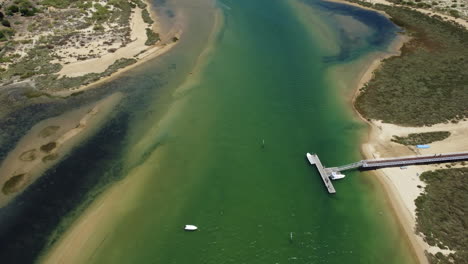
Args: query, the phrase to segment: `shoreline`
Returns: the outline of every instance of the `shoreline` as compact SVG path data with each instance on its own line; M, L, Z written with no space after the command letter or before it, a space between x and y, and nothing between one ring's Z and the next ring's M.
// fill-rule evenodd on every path
M65 97L71 96L73 94L80 93L90 89L96 88L96 87L108 82L114 80L122 74L144 63L162 55L169 51L180 41L181 36L183 32L179 25L175 24L167 31L171 33L164 35L168 38L162 41L162 39L157 43L151 46L147 46L147 49L142 51L141 53L131 57L136 59L135 63L119 69L113 73L108 76L103 77L94 82L84 85L79 86L71 90L55 92L50 93L52 96ZM160 29L157 23L158 17L154 9L152 2L148 0L143 0L147 5L146 11L148 9L150 16L154 22L150 28L154 31ZM171 41L172 37L177 37L179 41ZM162 35L159 31L158 34ZM134 29L131 31L135 31Z
M67 97L77 93L83 92L88 90L96 88L101 85L116 79L122 74L144 63L160 56L167 52L177 44L175 43L170 44L166 44L163 46L157 46L150 49L142 54L147 54L145 55L132 64L120 69L108 76L100 78L100 79L92 83L85 85L81 86L74 90L63 91L51 93L52 96Z
M145 144L137 144L128 150L125 163L132 168L124 178L115 184L111 185L105 190L76 218L71 220L72 222L61 235L59 234L58 240L48 248L44 248L38 259L38 263L89 263L95 256L99 248L103 246L104 242L110 237L119 220L129 212L135 204L135 200L141 195L141 189L145 187L148 177L152 175L153 167L143 164L132 167L135 164L133 158L138 156L145 152ZM196 78L201 72L200 67L204 66L204 58L209 55L212 47L209 43L202 51L197 59L194 67L192 71L194 75L188 75L184 82L178 87L174 93L180 92L180 89L191 85L193 81L192 78ZM158 132L158 128L164 125L168 118L172 118L173 111L180 106L181 100L176 100L163 117L148 130L149 135L143 137L138 141L143 143L149 138L153 138ZM218 33L223 22L221 12L215 12L213 20L213 24L210 35L209 42L215 41L214 37ZM165 151L164 145L156 151L152 152L148 158L146 163L157 165ZM120 195L125 192L125 196Z
M60 162L75 147L92 135L109 117L124 95L118 92L106 97L98 101L47 119L41 121L34 125L19 141L14 148L8 153L6 157L0 165L0 184L3 192L0 193L0 208L4 206L30 186L50 168ZM6 186L10 186L7 190Z
M390 124L384 124L379 121L366 120L355 108L355 101L364 85L372 79L374 71L381 66L385 58L401 55L401 46L412 38L400 34L400 41L395 41L389 48L391 53L375 57L368 65L367 69L361 73L352 95L351 106L355 115L368 125L366 133L361 137L360 151L364 158L369 159L384 157L390 157L410 155L429 154L460 151L468 148L468 143L464 142L462 138L467 136L468 122L462 121L456 124L451 123L420 127L406 127ZM419 175L426 171L445 168L443 165L427 165L411 166L407 169L403 170L399 168L387 168L371 171L384 191L385 199L389 204L407 239L412 247L412 251L419 263L429 264L429 260L425 253L435 254L439 252L445 255L454 252L449 249L442 249L436 246L431 246L426 243L421 235L416 233L416 224L417 224L415 199L424 192L425 183L419 179ZM453 134L447 139L432 143L430 150L422 150L397 144L391 141L392 136L406 136L410 133L421 133L433 131L448 131ZM326 0L360 7L371 10L372 8L361 6L356 3L351 3L344 0ZM388 4L385 0L374 3ZM426 14L431 12L424 12L418 9L413 9Z
M411 251L416 260L422 264L430 264L425 254L427 247L421 237L414 232L415 225L416 221L412 216L402 199L401 194L381 170L369 171L375 180L382 188L384 192L384 201L388 202L389 206L401 229L402 233L411 246ZM347 100L353 110L353 114L358 120L368 125L366 131L362 136L360 140L360 153L366 159L370 159L374 158L371 152L365 149L366 144L369 144L373 141L371 135L378 134L379 129L360 114L355 107L355 100L360 93L360 89L373 78L373 74L382 64L384 59L391 57L400 55L402 46L411 39L410 37L400 34L388 47L387 52L374 54L369 58L366 66L359 72L357 77L352 85L351 100ZM354 3L343 0L324 0L327 1L349 5L380 13L390 19L391 17L383 11L377 10Z

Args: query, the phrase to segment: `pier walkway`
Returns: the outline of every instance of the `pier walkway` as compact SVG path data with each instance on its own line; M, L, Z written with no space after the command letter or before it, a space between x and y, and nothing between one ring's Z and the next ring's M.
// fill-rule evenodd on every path
M329 193L334 193L336 192L330 179L331 173L339 173L342 171L354 169L376 169L380 168L402 166L422 164L427 164L459 161L468 160L468 152L459 152L455 153L435 154L426 155L412 156L393 158L388 158L364 160L349 164L337 167L333 167L327 168L323 166L318 156L319 155L306 153L307 158L311 164L316 166Z
M307 158L311 164L316 166L323 181L329 193L334 193L336 192L330 178L329 177L330 175L328 171L326 171L317 155L315 154L311 154L307 153Z

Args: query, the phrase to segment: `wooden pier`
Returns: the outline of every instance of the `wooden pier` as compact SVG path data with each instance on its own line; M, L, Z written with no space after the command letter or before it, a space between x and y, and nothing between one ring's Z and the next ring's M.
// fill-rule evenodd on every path
M307 159L309 160L310 164L315 165L320 174L321 177L329 193L336 193L335 189L329 177L330 175L323 166L319 158L316 154L311 154L307 153Z

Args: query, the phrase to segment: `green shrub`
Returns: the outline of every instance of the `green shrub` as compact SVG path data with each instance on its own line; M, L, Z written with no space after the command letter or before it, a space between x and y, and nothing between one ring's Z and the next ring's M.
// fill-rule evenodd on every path
M57 8L66 8L70 5L71 1L72 0L44 0L40 2L41 5L54 7Z
M142 12L142 18L145 23L149 24L153 24L154 22L151 18L148 11L146 10L148 9L143 9Z
M154 31L148 28L146 30L147 39L145 43L145 45L150 46L156 44L160 39L159 34L154 32Z
M95 2L94 7L96 10L93 14L92 19L98 21L103 22L107 20L108 19L110 14L109 10L105 7L98 3L96 3Z
M364 117L390 123L409 126L420 126L460 120L468 116L468 50L465 45L468 41L468 31L457 26L406 8L380 5L375 5L375 8L381 9L391 16L393 21L398 25L403 27L413 39L403 45L401 56L397 56L386 59L380 68L374 72L374 78L363 87L355 103L356 108Z
M11 27L11 25L9 21L5 19L1 21L1 24L6 27Z
M456 169L444 169L422 173L420 177L426 183L425 192L415 200L417 221L416 231L424 234L425 241L430 245L441 245L456 251L448 256L438 254L434 255L430 255L430 263L453 263L466 264L468 259L468 229L466 228L468 211L468 168L458 168Z
M9 11L14 14L15 13L19 12L19 7L16 5L11 5L6 9Z
M147 7L146 3L145 3L141 0L130 0L140 8L143 9Z
M449 12L451 16L456 17L454 18L459 18L460 16L459 12L456 10L450 10Z
M451 135L451 133L447 131L437 131L435 132L415 133L411 133L406 137L392 136L394 137L390 140L393 142L398 143L404 145L420 145L432 143L432 142L441 141L447 138Z

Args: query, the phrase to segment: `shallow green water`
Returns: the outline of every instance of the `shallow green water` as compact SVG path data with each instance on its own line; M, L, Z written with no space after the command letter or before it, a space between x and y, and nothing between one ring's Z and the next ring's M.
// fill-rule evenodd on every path
M171 78L166 88L158 91L153 104L149 106L153 114L134 118L129 139L130 147L144 141L141 152L128 147L130 165L140 164L151 171L139 198L126 217L119 219L116 229L105 241L92 258L93 263L413 263L409 250L380 195L380 191L364 173L349 173L346 179L335 184L338 193L332 196L327 194L316 171L305 160L305 152L317 152L326 165L339 165L359 159L358 138L364 127L351 118L350 109L340 103L334 84L326 77L331 66L350 61L369 52L385 48L391 36L375 39L380 32L396 30L383 22L383 18L360 13L356 9L333 4L318 6L309 1L319 20L323 20L336 38L326 39L314 35L310 25L305 24L287 1L238 0L220 2L224 23L200 72L193 75L196 81L180 94L174 91L183 81L195 60L186 60L180 71ZM362 35L350 40L343 27L328 14L368 16L363 23L377 23L380 27L353 33ZM147 156L154 151L162 152L157 161L140 159L143 152ZM187 233L182 230L183 224L195 224L201 229L197 232ZM319 47L327 46L327 41L339 41L337 53ZM147 132L166 114L166 122L155 131ZM186 43L165 60L176 60ZM151 75L151 65L142 70ZM200 39L195 34L187 39ZM260 146L265 139L265 148Z
M7 263L31 263L54 237L53 232L61 233L75 217L72 212L81 204L85 208L101 187L130 176L133 181L141 181L143 188L122 191L122 201L131 193L138 193L129 204L125 202L117 209L126 212L124 217L108 222L115 230L104 238L86 263L393 263L415 263L378 185L366 173L350 172L344 180L335 183L337 195L328 195L317 172L305 159L305 152L317 152L326 166L336 166L360 159L358 139L366 127L354 119L350 107L341 96L349 93L337 87L336 75L329 74L333 67L345 64L351 66L343 78L352 78L353 62L372 52L385 50L397 30L388 20L370 11L316 0L219 0L214 7L210 0L157 0L159 14L165 14L164 27L168 27L183 17L184 33L176 47L169 53L125 74L120 78L105 85L100 91L120 91L126 94L124 102L117 108L113 117L92 139L76 149L62 162L46 174L8 206L0 210L0 258ZM218 35L210 38L215 12L222 12ZM189 234L181 229L186 224L196 224L200 230Z

